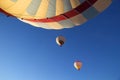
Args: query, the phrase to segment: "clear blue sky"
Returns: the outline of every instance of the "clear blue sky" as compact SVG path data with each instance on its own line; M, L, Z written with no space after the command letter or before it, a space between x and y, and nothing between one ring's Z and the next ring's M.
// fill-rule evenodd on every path
M89 21L81 26L69 29L57 30L58 31L52 30L48 30L40 28L37 28L30 25L24 23L14 18L10 17L6 17L5 15L1 14L0 15L0 80L120 80L120 0L113 0L113 2L111 6L106 10L98 16ZM58 35L62 35L66 37L67 41L63 47L60 47L56 44L55 39ZM73 61L78 60L82 61L83 65L80 71L77 71L73 66Z

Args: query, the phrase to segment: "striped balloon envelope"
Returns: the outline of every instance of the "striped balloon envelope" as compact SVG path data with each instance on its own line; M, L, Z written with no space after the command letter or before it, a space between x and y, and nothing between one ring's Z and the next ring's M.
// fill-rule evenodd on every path
M0 12L2 12L8 15L8 16L12 16L17 18L22 21L37 27L41 27L47 29L57 29L70 28L76 26L78 26L84 23L90 19L94 17L100 13L104 10L110 5L112 1L110 0L0 0Z

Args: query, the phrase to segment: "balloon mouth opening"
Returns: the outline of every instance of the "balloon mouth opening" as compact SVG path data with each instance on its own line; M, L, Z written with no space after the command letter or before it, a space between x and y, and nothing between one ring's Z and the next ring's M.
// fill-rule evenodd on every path
M65 42L61 40L59 42L61 47L64 43Z

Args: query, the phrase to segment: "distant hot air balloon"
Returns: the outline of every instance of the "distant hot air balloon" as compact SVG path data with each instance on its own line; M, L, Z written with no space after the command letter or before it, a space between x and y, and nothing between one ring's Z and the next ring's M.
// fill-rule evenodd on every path
M65 42L65 38L62 36L58 36L56 39L56 43L60 46L62 46Z
M80 61L75 61L74 63L74 67L78 70L80 70L82 66L82 62Z
M24 22L32 25L37 27L41 27L47 29L56 29L71 28L75 26L78 26L82 24L91 19L100 13L104 10L110 5L112 1L110 0L0 0L0 12L1 12L9 16L12 16L17 18Z

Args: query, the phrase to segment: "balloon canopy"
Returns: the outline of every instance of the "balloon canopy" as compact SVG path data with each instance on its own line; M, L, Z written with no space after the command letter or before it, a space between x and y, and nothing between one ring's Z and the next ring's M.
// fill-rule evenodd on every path
M56 39L56 43L60 46L62 46L65 42L66 41L64 37L62 36L58 36Z
M41 27L47 29L57 29L70 28L76 26L78 26L82 24L100 13L110 5L112 1L110 0L0 0L0 11L10 16L13 16L21 20L22 21L37 27Z

